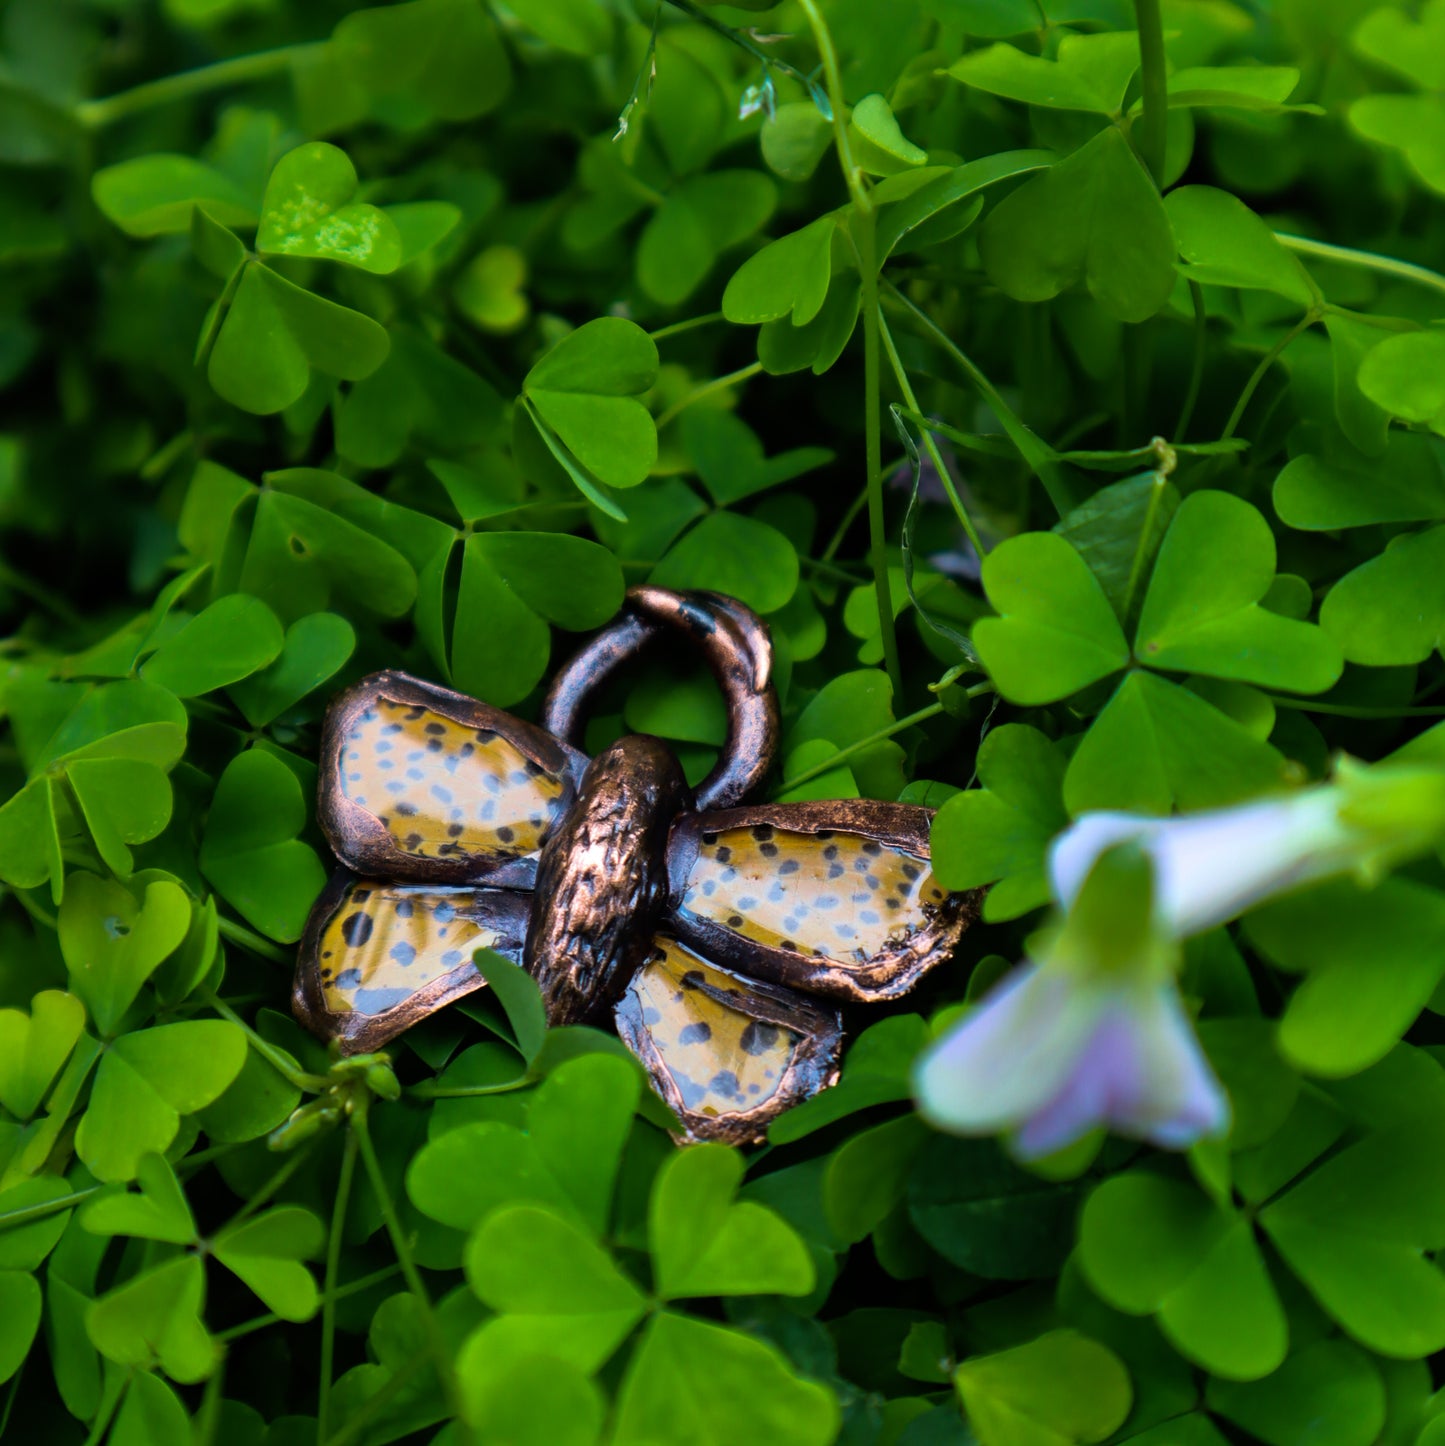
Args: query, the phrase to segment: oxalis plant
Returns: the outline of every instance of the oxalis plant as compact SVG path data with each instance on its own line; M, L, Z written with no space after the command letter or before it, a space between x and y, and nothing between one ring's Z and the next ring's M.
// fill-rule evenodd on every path
M1440 0L668 0L405 0L13 0L0 11L0 681L0 1438L81 1446L595 1446L1071 1446L1077 1443L1441 1446L1432 1361L1445 1347L1445 872L1445 274L1445 4ZM933 866L949 889L989 888L959 954L904 1000L854 1013L839 1083L777 1120L757 1148L675 1147L667 1115L614 1035L584 1026L547 1030L537 986L516 967L374 1056L336 1057L289 1014L296 939L325 878L314 808L320 723L329 695L373 669L398 666L531 718L553 668L641 582L734 595L769 621L785 728L773 798L894 798L935 807ZM723 707L702 664L666 657L617 682L586 743L652 732L700 779L725 738Z

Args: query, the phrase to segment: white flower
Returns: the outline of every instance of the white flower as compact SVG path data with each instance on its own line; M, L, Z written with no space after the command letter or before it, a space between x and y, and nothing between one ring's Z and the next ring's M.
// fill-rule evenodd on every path
M1202 1053L1171 979L1087 979L1058 964L1028 963L1013 972L922 1059L914 1082L920 1113L940 1130L966 1134L1012 1133L1012 1148L1021 1158L1036 1158L1061 1149L1099 1126L1174 1149L1227 1128L1228 1102Z
M1174 984L1178 943L1157 921L1151 860L1137 842L1104 849L1075 889L1068 914L1043 942L1040 957L1016 969L922 1058L915 1070L915 1093L921 1114L940 1129L965 1134L1009 1133L1014 1152L1024 1159L1048 1155L1101 1127L1175 1149L1228 1128L1228 1100L1201 1051Z
M1054 841L1049 854L1049 874L1055 899L1067 910L1095 862L1107 848L1126 842L1139 843L1154 865L1158 923L1176 938L1187 937L1227 921L1254 904L1297 885L1348 869L1360 849L1359 833L1340 821L1341 792L1323 785L1284 797L1170 819L1109 812L1086 814Z

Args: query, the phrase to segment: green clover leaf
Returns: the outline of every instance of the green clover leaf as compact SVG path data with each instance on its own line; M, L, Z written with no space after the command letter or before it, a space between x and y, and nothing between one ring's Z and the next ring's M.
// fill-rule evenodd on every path
M1435 192L1445 192L1445 76L1445 6L1438 0L1426 0L1417 20L1388 6L1376 9L1360 23L1351 40L1357 53L1414 84L1421 93L1366 95L1352 102L1347 113L1352 127L1366 139L1401 151L1422 182Z
M220 1348L205 1329L201 1316L205 1292L204 1267L197 1256L183 1256L131 1278L94 1302L86 1314L86 1329L96 1349L117 1365L145 1370L158 1367L178 1383L189 1384L206 1379L220 1359Z
M209 1241L212 1254L241 1279L270 1310L287 1321L309 1321L321 1303L313 1274L300 1262L320 1255L325 1241L325 1229L317 1215L299 1206L283 1205L222 1229Z
M198 1240L197 1227L184 1193L171 1167L160 1154L147 1154L138 1161L136 1176L139 1193L123 1192L103 1195L84 1206L78 1215L82 1228L94 1234L108 1236L121 1235L185 1245Z
M1191 1185L1135 1171L1103 1182L1086 1201L1080 1224L1079 1260L1090 1286L1110 1305L1132 1315L1152 1314L1168 1340L1179 1352L1216 1375L1231 1380L1254 1380L1271 1374L1286 1357L1289 1328L1248 1219L1210 1200Z
M242 594L232 594L217 600L168 636L141 668L141 677L184 698L199 696L244 679L268 666L282 650L285 636L273 612L259 599Z
M1129 649L1116 615L1099 583L1077 550L1066 539L1051 533L1026 533L998 545L983 562L984 589L1001 616L979 620L971 634L981 660L1003 695L1016 702L1031 705L1051 702L1076 692L1128 665Z
M654 420L639 399L656 381L658 362L656 345L637 324L618 317L600 317L580 327L563 338L527 374L522 388L546 441L551 433L594 478L609 486L626 488L638 485L647 477L658 455Z
M465 691L503 708L522 700L544 676L551 654L551 624L577 632L602 625L622 604L625 583L615 555L593 542L561 533L487 532L468 536L463 550L460 588L452 633L451 666L453 680Z
M1028 1343L1001 1352L973 1356L958 1367L953 1378L971 1428L984 1446L1065 1446L1103 1441L1117 1430L1129 1412L1133 1397L1129 1374L1113 1351L1075 1330L1054 1330Z
M1119 130L1109 126L1078 150L1010 194L990 213L979 233L979 251L990 278L1011 298L1028 302L1046 301L1081 283L1108 314L1128 323L1144 321L1165 307L1175 284L1175 245L1169 220L1153 181ZM1125 36L1101 36L1097 40L1121 40Z
M722 308L726 320L739 324L756 324L791 317L793 327L802 327L817 317L827 295L832 271L831 254L837 217L830 212L801 229L768 244L745 261L729 281L723 295Z
M84 1002L97 1029L105 1036L115 1034L146 980L184 941L191 926L191 901L176 883L159 879L147 885L142 903L123 885L82 871L72 875L58 914L59 941L74 993Z
M1258 605L1274 582L1276 558L1274 537L1262 515L1247 503L1226 493L1207 491L1192 494L1179 508L1162 545L1145 599L1134 644L1135 656L1152 667L1200 673L1300 693L1322 692L1338 680L1344 663L1335 641L1322 629L1281 616Z
M1139 67L1140 55L1137 37L1131 32L1097 35L1065 34L1054 61L1030 55L1010 44L997 44L969 53L950 67L946 74L970 87L1031 105L1116 116L1121 111L1128 84ZM1027 29L1038 24L1036 13Z
M636 272L639 284L655 300L666 306L679 305L702 284L720 254L756 233L770 219L777 201L776 187L769 178L752 170L723 170L690 177L672 189L642 231L637 247Z
M258 212L254 201L233 178L189 156L157 153L134 158L97 171L91 181L92 196L102 213L128 235L143 238L189 231L194 210L202 208L218 226L247 229L257 224Z
M243 410L265 416L285 409L304 396L313 370L346 380L360 381L381 366L390 347L386 330L369 317L303 290L255 259L246 262L209 354L206 373L217 394Z
M266 186L256 238L257 252L333 260L378 274L393 272L401 263L403 242L395 224L383 210L367 203L352 201L359 184L354 165L344 151L322 141L294 148L278 161Z
M0 1009L0 1106L22 1121L35 1113L70 1056L83 1031L86 1013L79 998L58 990L41 990L31 998L29 1015L19 1009Z
M1385 452L1379 457L1364 457L1345 449L1301 453L1285 464L1274 481L1273 502L1276 513L1289 527L1309 531L1330 531L1374 524L1445 520L1445 463L1438 446L1427 435L1395 429L1388 432Z
M981 787L960 792L946 801L935 816L930 839L935 876L949 889L968 889L994 883L983 903L984 918L991 922L1012 919L1046 903L1050 895L1044 860L1049 840L1069 823L1062 799L1066 762L1047 736L1023 724L1006 724L990 731L979 750L976 767Z
M705 1144L671 1155L655 1181L649 1209L649 1231L657 1291L662 1299L672 1300L699 1296L764 1294L805 1295L815 1287L814 1264L799 1236L770 1209L749 1201L733 1202L745 1169L741 1155L725 1146Z
M275 939L289 943L299 938L311 906L325 882L325 870L313 850L295 837L306 824L307 808L296 776L276 755L254 748L237 756L228 764L217 785L199 854L200 870L221 895L251 923Z
M105 1181L133 1179L145 1154L165 1151L176 1137L181 1115L193 1113L216 1099L240 1072L246 1052L246 1040L239 1028L223 1020L196 1020L164 1025L125 1035L105 1047L88 1108L76 1135L76 1151L96 1178Z
M1320 626L1335 640L1347 661L1378 667L1403 665L1423 661L1445 641L1445 526L1397 537L1386 549L1346 574L1327 594L1320 611Z

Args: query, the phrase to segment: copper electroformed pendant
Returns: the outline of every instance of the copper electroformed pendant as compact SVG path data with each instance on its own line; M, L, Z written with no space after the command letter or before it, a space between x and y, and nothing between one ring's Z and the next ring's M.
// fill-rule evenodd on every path
M735 807L766 775L777 747L778 719L767 626L735 599L635 587L621 615L568 663L549 692L542 729L451 690L393 671L373 674L334 700L325 721L319 789L319 819L342 865L314 908L301 943L293 1005L303 1024L350 1052L374 1049L436 1010L485 984L471 957L484 946L526 966L541 987L551 1024L594 1022L610 1017L692 1139L753 1140L780 1113L833 1081L842 1039L839 1012L795 991L858 1003L897 997L947 957L976 913L977 894L948 894L934 882L929 865L929 809L854 799ZM717 766L693 793L668 747L650 736L624 737L591 760L580 749L587 702L618 667L669 630L703 650L726 696L730 729Z

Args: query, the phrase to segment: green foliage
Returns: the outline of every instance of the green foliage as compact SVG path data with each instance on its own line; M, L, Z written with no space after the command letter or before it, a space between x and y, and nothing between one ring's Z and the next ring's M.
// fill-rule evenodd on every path
M1444 4L1284 0L780 0L775 4L288 0L10 0L0 34L0 596L7 638L0 706L0 1435L99 1446L657 1445L1048 1446L1108 1440L1145 1446L1438 1446L1445 1417L1426 1363L1445 1351L1445 906L1439 859L1299 891L1187 945L1182 991L1233 1109L1229 1135L1178 1157L1093 1138L1025 1169L995 1141L935 1135L910 1108L914 1060L1021 957L1049 899L1048 847L1069 821L1095 809L1163 814L1264 797L1321 776L1336 753L1434 764L1445 659ZM312 802L326 699L375 668L406 668L532 719L555 665L644 583L731 593L767 617L783 726L772 799L894 798L935 807L932 863L945 887L989 890L955 960L875 1018L855 1014L838 1083L772 1123L762 1148L673 1147L673 1119L604 1020L552 1031L526 972L483 950L485 988L371 1056L336 1059L289 1017L292 960L327 864ZM614 678L587 730L589 752L631 729L664 737L696 783L727 737L712 677L680 650Z

